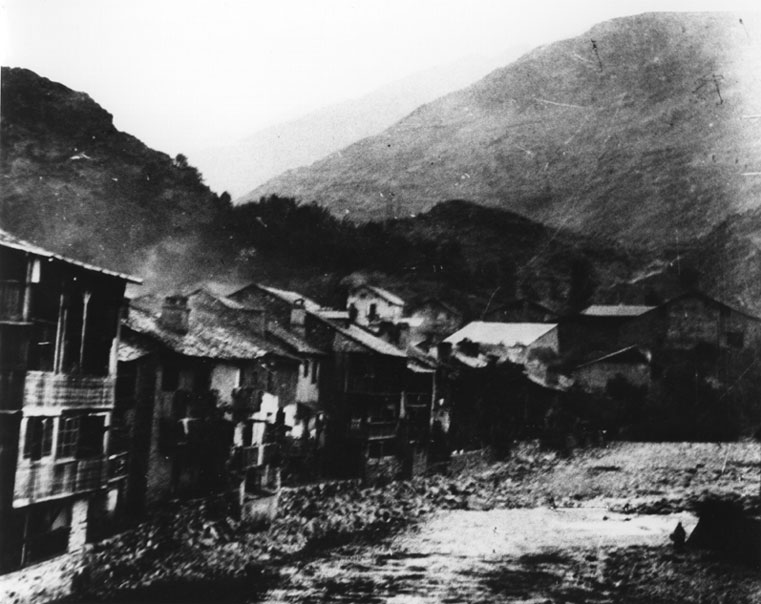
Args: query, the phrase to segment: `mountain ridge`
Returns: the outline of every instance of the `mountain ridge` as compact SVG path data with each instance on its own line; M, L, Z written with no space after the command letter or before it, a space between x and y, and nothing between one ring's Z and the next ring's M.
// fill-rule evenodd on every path
M307 167L290 171L249 193L247 200L273 193L320 202L337 214L360 221L421 212L443 199L461 198L514 211L553 226L568 226L587 233L617 238L627 244L659 246L704 235L732 212L755 208L761 198L761 182L740 175L761 166L761 145L748 129L742 115L761 111L758 105L761 38L758 19L723 13L649 13L600 23L582 36L542 46L466 88L426 104L379 135L358 142Z

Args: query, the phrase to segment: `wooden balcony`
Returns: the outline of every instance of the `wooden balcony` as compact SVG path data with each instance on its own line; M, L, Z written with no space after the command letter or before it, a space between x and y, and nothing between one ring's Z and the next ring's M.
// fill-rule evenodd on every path
M26 375L24 390L24 406L33 407L57 407L77 409L82 408L113 408L115 403L115 379L111 377L86 376L39 371L29 371Z
M116 480L126 476L126 453L117 455L105 456L79 460L61 460L46 462L35 462L30 466L17 468L14 490L14 507L21 507L40 501L85 493L106 487L110 480Z

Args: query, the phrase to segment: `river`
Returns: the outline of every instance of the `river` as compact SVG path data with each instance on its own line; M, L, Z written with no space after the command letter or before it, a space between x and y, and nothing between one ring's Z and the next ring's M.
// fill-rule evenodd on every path
M665 515L622 515L598 508L537 508L441 512L419 525L374 543L354 543L333 548L317 556L281 566L272 586L259 601L272 604L288 602L310 603L335 602L406 604L473 602L615 602L615 595L605 591L595 580L596 574L602 574L610 548L634 545L665 545L669 543L669 535L680 521L689 534L696 523L695 517L688 513Z

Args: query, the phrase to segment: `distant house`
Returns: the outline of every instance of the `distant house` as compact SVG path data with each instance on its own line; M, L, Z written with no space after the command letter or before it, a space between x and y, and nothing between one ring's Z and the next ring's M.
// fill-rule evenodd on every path
M531 351L545 349L557 355L559 348L556 324L542 323L503 323L474 321L443 340L452 347L452 354L472 358L474 363L487 364L489 360L508 361L518 364L525 363Z
M124 322L124 342L120 350L119 379L119 399L124 425L133 449L129 494L134 509L150 506L171 497L197 495L230 488L228 468L239 472L243 490L254 496L272 481L277 451L278 433L285 429L284 406L295 405L299 361L283 348L267 340L259 313L248 313L234 301L215 297L202 289L187 295L168 296L159 313L133 306Z
M624 325L632 324L633 320L642 317L655 310L656 306L636 305L606 305L596 304L588 307L575 315L564 317L559 321L558 332L559 351L562 356L569 358L584 359L589 357L590 353L597 353L604 354L618 350L630 344L641 344L646 346L645 342L628 342L623 336Z
M128 457L110 435L114 408L120 311L127 282L140 283L138 279L61 256L0 230L0 572L6 572L69 551L80 550L86 541L98 537L124 506L123 498Z
M689 350L700 344L712 345L718 349L740 351L757 345L761 336L761 319L750 312L733 307L701 292L694 291L684 293L640 315L622 328L621 339L623 343L633 343L644 344L657 351L672 350Z
M488 310L483 316L483 320L491 322L514 323L556 323L559 317L557 313L546 306L538 302L521 298L497 306Z
M386 290L366 283L351 290L347 298L346 306L354 320L357 324L365 326L382 321L395 322L402 318L405 306L405 300Z
M651 363L652 357L648 351L635 346L628 347L583 363L572 369L571 375L575 385L584 391L592 393L604 393L612 381L620 379L635 387L649 387L652 381Z

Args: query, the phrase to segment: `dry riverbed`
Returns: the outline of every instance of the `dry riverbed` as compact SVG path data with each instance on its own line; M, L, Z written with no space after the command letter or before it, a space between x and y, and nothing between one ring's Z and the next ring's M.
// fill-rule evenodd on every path
M78 599L93 601L328 601L415 602L441 601L449 597L466 601L671 602L761 602L761 581L755 571L729 564L702 552L673 553L666 537L680 519L688 530L696 521L690 513L701 499L710 494L730 497L758 513L761 446L750 444L616 443L604 448L585 450L563 459L532 444L520 445L507 461L476 466L453 476L437 475L366 490L353 485L322 485L284 492L279 516L265 532L192 506L172 510L90 552ZM470 577L445 592L414 591L446 577ZM429 574L435 560L456 564L450 572ZM402 574L391 572L388 585L382 566L402 565ZM360 564L332 578L328 569ZM426 549L426 539L446 554Z

